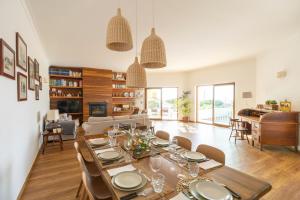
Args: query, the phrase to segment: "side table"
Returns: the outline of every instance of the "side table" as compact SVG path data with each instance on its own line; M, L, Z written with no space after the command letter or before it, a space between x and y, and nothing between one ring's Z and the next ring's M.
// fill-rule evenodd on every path
M57 131L57 132L47 130L43 132L42 137L43 135L43 149L42 151L43 155L46 147L47 147L49 135L50 136L56 137L57 136L60 143L61 152L63 149L63 144L62 135L63 133L62 128L60 132Z

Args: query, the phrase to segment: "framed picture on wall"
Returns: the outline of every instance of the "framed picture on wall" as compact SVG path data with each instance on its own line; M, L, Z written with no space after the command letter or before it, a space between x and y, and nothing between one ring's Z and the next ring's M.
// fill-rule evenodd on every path
M39 87L40 89L39 85L36 84L35 87L35 100L39 100L39 89L40 91Z
M17 91L18 101L23 101L27 100L27 76L19 72L17 74Z
M39 76L39 87L41 91L42 89L42 78L43 77Z
M4 40L0 39L0 74L9 78L15 80L15 53L14 51Z
M34 66L35 72L35 78L38 82L39 80L39 64L37 60L35 58L34 63L35 68Z
M16 62L17 66L18 66L26 72L27 72L27 46L25 42L19 33L17 31L16 36Z
M28 89L31 90L35 90L35 64L32 59L28 56Z

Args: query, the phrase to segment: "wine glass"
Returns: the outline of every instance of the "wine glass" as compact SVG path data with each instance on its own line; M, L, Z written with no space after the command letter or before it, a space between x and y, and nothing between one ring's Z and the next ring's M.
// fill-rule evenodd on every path
M131 130L133 134L134 134L136 127L136 123L131 123Z
M154 172L158 172L160 170L161 164L161 159L159 155L155 155L157 156L151 156L150 158L150 162L149 162L151 170Z
M116 134L119 129L119 123L114 123L113 126L113 130Z
M177 152L176 153L177 150L177 145L178 143L177 138L174 137L171 141L169 149L171 154L171 158L175 160L177 160L177 158L176 154Z

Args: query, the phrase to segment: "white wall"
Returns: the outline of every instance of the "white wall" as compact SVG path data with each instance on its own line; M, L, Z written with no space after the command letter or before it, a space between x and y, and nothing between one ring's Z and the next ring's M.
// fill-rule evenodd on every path
M17 81L0 76L0 90L1 94L0 99L0 162L0 199L5 200L11 200L16 199L19 192L26 178L39 149L41 141L39 129L42 127L41 121L37 121L38 112L41 112L41 117L45 114L49 106L48 87L43 82L43 90L40 94L40 100L36 102L34 91L28 91L28 101L17 102ZM16 45L16 32L19 32L27 44L28 52L29 56L38 60L40 65L40 73L43 77L47 77L47 72L48 62L45 56L44 51L39 40L23 0L0 0L0 38L3 38L15 51ZM16 71L20 71L24 73L20 68L16 67Z
M276 47L263 53L257 57L257 103L262 103L269 99L274 99L278 101L281 101L286 99L292 102L292 110L300 111L300 89L299 85L300 71L300 33L298 33L293 36L280 44ZM286 69L287 73L287 77L280 79L276 77L277 72L281 71Z
M196 86L203 85L211 84L230 83L235 82L235 104L236 112L243 108L247 107L251 107L255 106L255 93L256 89L255 85L256 81L256 62L254 58L253 59L249 59L232 62L222 64L201 69L191 71L187 73L187 88L192 91L191 97L193 101L194 110L192 109L193 112L191 116L191 120L196 120ZM248 91L252 92L253 98L246 101L242 97L242 92L248 92Z

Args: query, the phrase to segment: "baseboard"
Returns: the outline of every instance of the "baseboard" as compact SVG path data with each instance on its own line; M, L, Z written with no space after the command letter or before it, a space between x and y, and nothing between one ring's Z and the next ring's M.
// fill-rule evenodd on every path
M19 193L17 197L17 200L20 200L22 196L26 186L27 186L28 181L32 171L33 167L35 164L37 159L41 152L42 144L41 145L39 148L39 150L33 162L29 172L27 175L27 176Z

